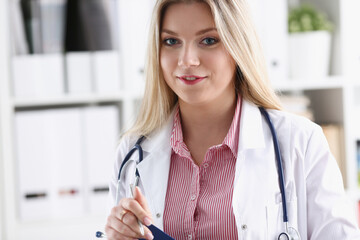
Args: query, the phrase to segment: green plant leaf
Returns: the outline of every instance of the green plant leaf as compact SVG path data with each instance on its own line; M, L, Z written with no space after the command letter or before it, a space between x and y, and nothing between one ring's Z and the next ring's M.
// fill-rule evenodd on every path
M333 31L333 25L327 18L325 14L315 9L312 5L308 4L303 4L298 7L291 9L288 16L288 31L291 33L297 32L318 31L324 30L327 31Z

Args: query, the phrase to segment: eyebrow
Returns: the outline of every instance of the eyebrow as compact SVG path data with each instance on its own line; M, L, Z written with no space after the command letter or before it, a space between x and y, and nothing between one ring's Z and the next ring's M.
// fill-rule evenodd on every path
M212 31L217 31L217 29L212 27L211 28L207 28L199 31L195 34L197 35L199 35ZM177 33L167 29L163 29L161 32L167 33L175 36L180 36Z

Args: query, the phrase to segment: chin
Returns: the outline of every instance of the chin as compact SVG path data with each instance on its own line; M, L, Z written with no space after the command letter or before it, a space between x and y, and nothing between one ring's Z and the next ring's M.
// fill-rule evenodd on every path
M205 104L210 101L210 99L201 97L200 99L200 97L188 96L181 96L183 97L179 97L179 101L180 101L186 104L194 106L200 106Z

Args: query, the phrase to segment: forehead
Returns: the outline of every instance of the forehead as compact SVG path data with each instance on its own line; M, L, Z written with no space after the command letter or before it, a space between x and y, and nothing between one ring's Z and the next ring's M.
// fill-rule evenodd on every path
M163 29L174 31L178 33L189 33L196 32L203 29L211 27L215 28L215 25L212 13L210 7L206 3L202 2L194 2L190 3L174 3L167 7L164 13L161 25Z

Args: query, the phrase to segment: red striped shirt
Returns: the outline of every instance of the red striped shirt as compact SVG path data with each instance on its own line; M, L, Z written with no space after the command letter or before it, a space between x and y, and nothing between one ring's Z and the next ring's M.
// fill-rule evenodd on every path
M239 123L241 112L241 100L239 96L231 126L222 144L210 147L205 155L203 163L199 167L195 164L187 147L183 140L180 113L178 108L175 113L171 140L172 151L168 185L165 203L164 220L164 230L173 237L178 240L185 239L238 239L235 219L232 206L233 185L235 174L235 166L238 146L239 130Z

